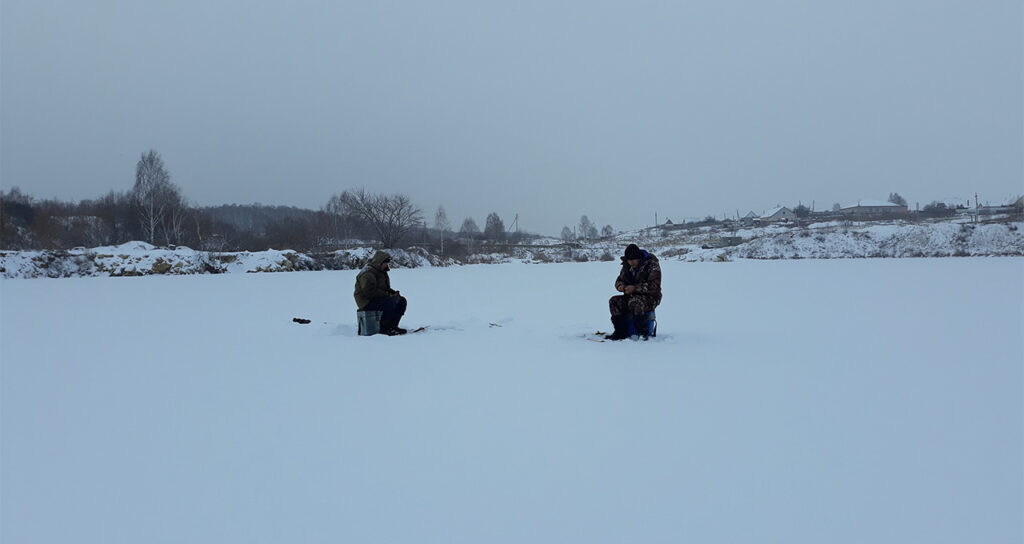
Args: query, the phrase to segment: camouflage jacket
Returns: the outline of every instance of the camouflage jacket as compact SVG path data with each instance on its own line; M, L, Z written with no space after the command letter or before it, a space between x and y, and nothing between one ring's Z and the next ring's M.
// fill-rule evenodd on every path
M355 301L359 310L364 308L374 299L396 295L397 291L391 289L388 273L380 268L384 261L390 259L390 255L382 251L377 251L373 258L360 272L356 278L354 293Z
M661 271L659 262L656 256L644 251L644 256L636 269L631 269L628 263L624 262L621 270L615 282L615 286L617 290L628 285L636 286L635 294L651 297L656 305L662 300L661 279Z

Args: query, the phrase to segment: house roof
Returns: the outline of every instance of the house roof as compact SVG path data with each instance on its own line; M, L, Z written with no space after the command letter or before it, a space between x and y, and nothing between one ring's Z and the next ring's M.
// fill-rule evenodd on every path
M862 199L855 203L842 206L842 209L846 209L858 207L905 207L891 202L866 199Z
M791 213L793 212L783 205L782 207L778 207L767 211L762 217L766 218L776 216L784 210Z

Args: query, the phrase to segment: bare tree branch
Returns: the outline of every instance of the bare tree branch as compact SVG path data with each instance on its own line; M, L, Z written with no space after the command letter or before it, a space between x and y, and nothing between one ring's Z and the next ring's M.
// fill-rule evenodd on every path
M408 197L402 194L388 195L370 193L361 188L353 192L344 192L339 198L339 204L346 213L358 217L372 227L376 233L379 240L384 248L393 248L415 227L421 223L422 219L421 211L413 205Z

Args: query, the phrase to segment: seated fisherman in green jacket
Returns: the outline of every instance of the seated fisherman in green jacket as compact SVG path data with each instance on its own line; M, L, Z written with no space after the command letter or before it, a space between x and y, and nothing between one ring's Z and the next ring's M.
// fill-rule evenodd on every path
M399 291L391 289L388 273L390 269L389 264L392 258L388 253L378 250L368 264L361 270L356 279L354 297L359 311L379 311L383 312L380 322L380 332L391 336L405 334L407 330L397 327L406 310L407 304L406 299L400 295Z

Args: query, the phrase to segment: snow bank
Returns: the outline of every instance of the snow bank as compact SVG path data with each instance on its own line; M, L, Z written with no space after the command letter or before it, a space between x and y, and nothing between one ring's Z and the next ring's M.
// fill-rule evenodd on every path
M200 274L278 272L312 270L340 270L361 268L376 249L362 248L310 255L291 250L271 250L255 252L203 252L180 246L173 249L159 248L145 242L130 242L122 245L65 251L24 251L0 252L0 276L8 278L50 278L118 276L179 275ZM397 267L448 266L455 262L431 255L423 249L412 248L407 250L389 250Z
M136 276L152 274L192 274L205 272L206 254L183 247L172 249L160 249L144 242L131 242L118 246L108 246L91 249L78 249L66 251L40 251L0 252L0 274L9 278L61 277L82 276Z
M853 223L833 222L801 227L774 225L756 228L703 227L691 230L637 231L583 244L568 244L549 239L527 246L509 246L501 252L476 253L462 259L462 264L540 263L616 261L626 244L635 242L662 258L692 262L744 259L821 259L889 257L1024 256L1024 222L1010 222L977 224L955 221L920 224L897 221L890 223ZM0 252L0 276L11 278L94 276L122 276L273 272L315 270L347 270L361 268L376 250L368 247L313 254L287 250L229 253L202 252L183 247L166 250L139 241L118 246L66 251L46 251ZM388 250L396 267L412 268L455 265L454 259L439 257L420 247Z

